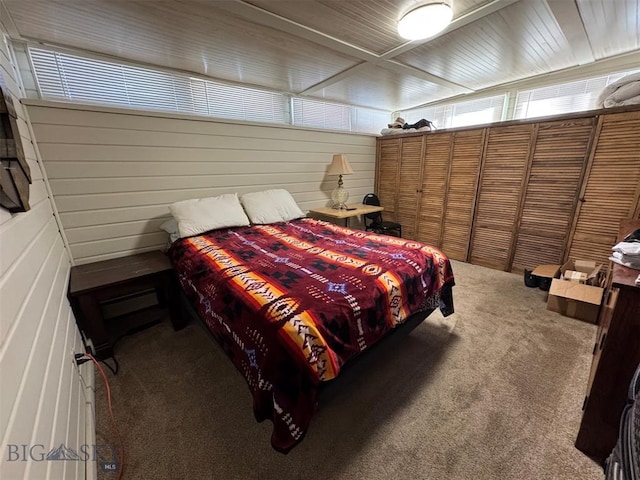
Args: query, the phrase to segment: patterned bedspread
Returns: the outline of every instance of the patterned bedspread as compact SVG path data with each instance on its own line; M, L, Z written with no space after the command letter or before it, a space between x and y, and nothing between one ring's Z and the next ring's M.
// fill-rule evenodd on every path
M216 230L203 235L175 241L168 253L178 273L179 281L196 310L247 381L253 395L254 411L257 420L271 419L274 423L272 446L285 454L303 438L315 409L319 383L334 378L345 363L375 343L413 313L425 311L425 316L439 306L445 316L453 312L451 289L454 283L450 263L446 256L436 248L404 239L345 228L321 221L306 218L290 222Z

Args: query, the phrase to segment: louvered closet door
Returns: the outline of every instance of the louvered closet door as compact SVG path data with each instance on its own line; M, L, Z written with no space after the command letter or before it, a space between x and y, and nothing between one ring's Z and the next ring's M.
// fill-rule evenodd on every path
M402 226L402 237L409 239L416 239L416 225L419 194L421 167L422 169L423 145L424 136L402 138L401 147L401 156L399 177L398 192L397 214L396 219ZM383 213L385 219L388 217Z
M420 189L420 199L417 240L421 242L441 247L442 223L451 152L453 133L437 133L425 136L426 144L423 164L422 183Z
M470 259L471 263L508 271L510 265L511 247L516 229L522 191L529 159L533 128L533 124L502 127L492 127L488 129L488 138L482 170L471 244Z
M594 117L570 121L538 123L538 129L522 213L513 263L511 270L516 271L531 269L540 264L562 264L565 243L570 231L582 173L587 160L589 143L595 127Z
M401 141L398 137L389 139L378 139L378 159L376 185L376 192L384 209L384 215L386 219L395 220L396 214L397 188L397 184L400 161Z
M640 112L633 112L604 115L600 117L600 129L581 197L583 201L579 203L577 219L569 251L570 258L593 260L607 264L611 248L615 244L620 220L637 215L638 201L640 194Z
M452 151L444 217L441 247L445 254L453 259L466 261L470 243L471 229L473 221L475 201L485 136L485 129L479 129L453 133L452 146ZM426 170L424 176L429 175Z

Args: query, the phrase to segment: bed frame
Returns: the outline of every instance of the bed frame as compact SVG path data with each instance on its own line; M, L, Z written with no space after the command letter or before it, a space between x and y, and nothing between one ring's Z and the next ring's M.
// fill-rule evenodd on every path
M367 365L372 358L379 355L381 351L379 347L383 344L387 346L398 344L438 308L431 308L411 315L406 321L400 324L381 340L358 356L352 359L342 367L338 376L331 380L319 383L318 404L322 405L329 402L336 394L340 390L357 378L367 369ZM191 320L205 330L212 342L219 346L218 342L190 302L181 288L179 296L182 313L187 322ZM452 299L452 285L446 285L440 292L441 297L447 296Z

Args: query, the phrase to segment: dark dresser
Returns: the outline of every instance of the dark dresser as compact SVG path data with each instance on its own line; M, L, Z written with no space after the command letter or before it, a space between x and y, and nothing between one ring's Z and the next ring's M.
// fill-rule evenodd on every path
M640 363L640 288L634 282L640 272L612 262L608 281L609 285L600 313L597 333L587 391L583 406L583 414L575 445L580 450L601 464L611 453L619 436L619 426L622 413L628 402L628 389L637 367ZM622 220L618 236L618 241L640 226L640 220Z

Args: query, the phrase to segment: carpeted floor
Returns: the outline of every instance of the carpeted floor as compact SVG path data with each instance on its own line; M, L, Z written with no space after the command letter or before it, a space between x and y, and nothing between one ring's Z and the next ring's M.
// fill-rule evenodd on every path
M286 456L270 449L271 422L255 423L249 390L239 372L198 325L192 324L180 332L173 332L168 321L120 341L116 349L121 371L117 376L109 375L116 417L126 446L125 478L130 479L355 479L567 479L586 480L603 478L601 468L574 448L588 376L596 327L546 310L543 291L526 288L520 276L454 261L456 314L445 318L437 311L400 342L382 346L359 370L320 407L303 442ZM103 387L98 385L96 418L98 442L113 443ZM115 479L115 474L98 473L101 479Z

